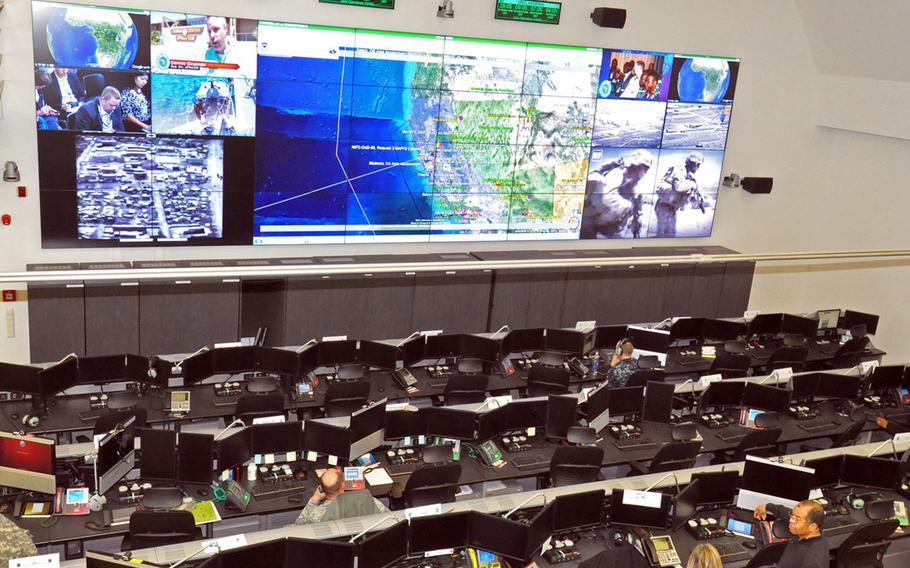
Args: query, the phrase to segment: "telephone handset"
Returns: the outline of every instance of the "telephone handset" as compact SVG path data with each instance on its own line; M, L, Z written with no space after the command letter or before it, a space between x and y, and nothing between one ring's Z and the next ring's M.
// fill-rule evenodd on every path
M668 567L681 564L680 559L670 536L668 535L652 536L641 540L644 552L646 557L652 566L662 568Z
M499 467L498 464L502 462L502 452L492 440L488 440L477 446L477 458L486 465L494 467Z

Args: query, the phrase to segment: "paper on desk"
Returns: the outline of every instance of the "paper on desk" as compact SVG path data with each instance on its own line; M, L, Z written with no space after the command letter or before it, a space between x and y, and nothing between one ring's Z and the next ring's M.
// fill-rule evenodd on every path
M661 504L661 493L655 492L650 492L626 489L623 493L622 504L627 505L651 508L660 508Z
M221 521L221 517L214 504L211 500L194 503L195 504L191 510L196 526Z
M383 468L374 468L363 476L370 486L375 486L391 484L393 483L393 479L389 475L387 471Z

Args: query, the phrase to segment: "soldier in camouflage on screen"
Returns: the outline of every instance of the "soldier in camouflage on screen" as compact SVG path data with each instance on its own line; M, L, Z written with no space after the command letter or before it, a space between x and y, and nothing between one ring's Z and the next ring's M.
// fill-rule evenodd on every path
M9 560L37 555L37 549L28 532L24 529L19 527L4 515L0 514L0 566L8 566Z
M698 192L698 184L694 176L704 160L703 154L694 151L686 159L684 166L680 165L669 167L662 179L657 186L657 200L655 204L655 214L657 221L657 237L675 237L677 232L677 211L684 209L688 205L699 208L704 214L706 205L702 195Z
M581 238L617 238L628 228L631 232L633 237L638 238L642 227L641 214L643 196L636 193L636 187L649 170L654 159L648 150L640 149L631 154L602 164L589 175L586 188L586 194L581 227ZM616 187L608 187L608 183L604 176L614 170L621 170L623 175Z

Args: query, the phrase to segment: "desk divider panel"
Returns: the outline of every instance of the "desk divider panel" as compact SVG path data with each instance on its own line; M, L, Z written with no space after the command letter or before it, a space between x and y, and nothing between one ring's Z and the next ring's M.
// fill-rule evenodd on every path
M139 353L139 289L138 282L87 282L84 289L85 299L85 351L88 356L110 355L128 353Z
M722 318L735 317L741 317L748 306L755 266L755 262L728 262L725 267L722 292L720 300L717 304L718 310L716 317Z
M86 353L85 304L83 283L56 283L48 285L36 284L28 284L28 304L30 347L30 360L35 363L42 362L57 361L71 352L83 357Z
M259 326L268 326L268 331L263 345L274 347L279 347L287 344L285 339L287 282L284 278L272 280L242 280L241 288L240 337L255 337Z
M567 268L495 271L492 283L491 298L491 312L490 331L494 331L504 325L508 325L514 329L552 326L563 320L563 314L567 273Z
M488 322L492 277L492 272L458 272L451 274L436 272L418 273L415 278L412 319L410 329L419 330L444 329L446 333L472 333L484 331L488 328Z

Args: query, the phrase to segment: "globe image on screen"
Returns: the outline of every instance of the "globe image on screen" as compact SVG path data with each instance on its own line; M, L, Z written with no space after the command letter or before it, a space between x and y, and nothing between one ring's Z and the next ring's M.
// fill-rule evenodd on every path
M62 67L93 67L115 69L129 69L136 57L139 45L137 28L127 13L114 10L92 9L73 7L57 7L49 17L47 27L47 40L49 49L57 64Z
M678 79L678 93L681 101L690 102L713 103L722 102L730 83L730 68L727 60L710 58L690 58L685 61L680 69Z

